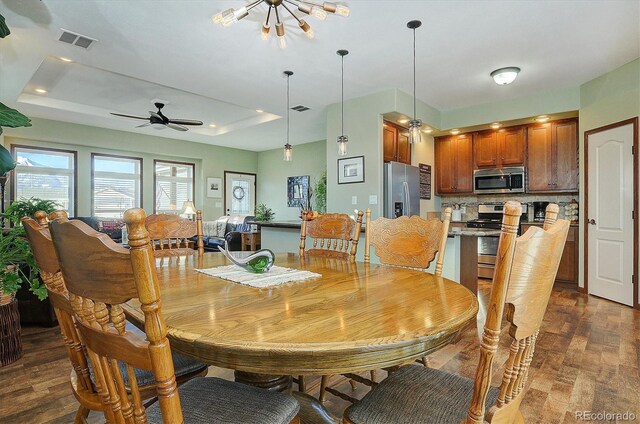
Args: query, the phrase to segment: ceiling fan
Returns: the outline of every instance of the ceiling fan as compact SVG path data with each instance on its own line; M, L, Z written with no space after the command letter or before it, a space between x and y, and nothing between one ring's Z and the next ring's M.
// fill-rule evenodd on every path
M157 112L149 111L150 117L142 117L117 113L111 113L112 115L149 121L136 127L136 128L149 126L150 125L157 129L163 129L167 127L180 131L188 131L188 128L184 125L192 125L194 126L203 125L203 121L182 119L170 119L163 114L161 110L165 106L164 103L157 102L153 104L158 109Z

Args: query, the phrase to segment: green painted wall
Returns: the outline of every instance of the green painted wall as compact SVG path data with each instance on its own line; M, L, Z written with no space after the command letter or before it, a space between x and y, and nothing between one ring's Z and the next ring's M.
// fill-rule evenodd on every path
M223 215L223 199L214 199L206 198L203 183L206 177L224 177L224 170L254 173L258 171L258 153L242 150L153 136L34 118L32 127L12 129L6 127L4 135L4 144L8 149L13 144L30 145L78 151L78 216L90 215L91 201L90 193L91 187L91 152L140 157L143 159L143 208L149 213L153 211L154 200L153 173L153 159L192 162L196 164L195 206L203 210L204 220L212 220Z
M571 87L566 89L543 92L531 96L479 105L442 112L442 117L440 129L463 128L463 127L524 118L544 114L550 114L578 110L580 106L580 87ZM510 86L495 86L495 90L508 90Z
M327 145L326 140L293 146L293 159L290 163L283 161L283 149L279 148L258 153L257 203L264 203L275 212L275 221L299 219L299 208L287 206L287 178L293 176L309 175L311 179L311 186L314 187L322 172L326 171Z
M613 71L592 80L580 86L580 108L579 115L580 137L579 144L580 172L580 187L584 187L584 132L631 118L640 116L640 59L637 59ZM584 245L581 241L579 254L580 262L580 287L584 286ZM580 221L580 234L584 235L584 215ZM581 191L580 200L580 210L584 211L584 197Z

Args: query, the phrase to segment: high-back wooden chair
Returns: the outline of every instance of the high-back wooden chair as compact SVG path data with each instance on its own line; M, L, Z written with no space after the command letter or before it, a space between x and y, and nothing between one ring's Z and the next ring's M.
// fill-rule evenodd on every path
M442 220L436 218L424 219L418 216L403 216L393 219L381 217L372 222L370 208L366 212L365 241L364 262L370 262L370 248L372 244L375 248L375 254L383 264L426 269L435 258L436 260L435 275L441 275L449 226L452 211L450 206L443 211Z
M492 288L486 309L487 315L480 347L480 360L473 380L438 370L412 365L402 367L378 385L359 402L346 409L344 423L421 422L464 423L524 423L519 407L525 394L525 387L538 333L550 296L569 228L569 222L565 220L556 221L559 206L551 203L547 208L544 228L533 227L520 237L516 237L522 207L518 202L506 202L504 209L504 215ZM512 341L500 388L490 387L493 360L498 347L502 318L505 310Z
M60 330L72 364L71 383L73 392L80 405L75 422L83 422L90 410L99 411L105 411L95 390L87 360L86 350L80 339L73 318L73 311L48 227L48 220L61 219L67 219L66 211L54 211L49 216L43 211L39 211L34 214L36 220L26 217L21 220L37 264L40 269L40 275L47 288L49 298L53 306L60 326ZM185 358L180 355L173 355L177 383L181 384L191 378L202 375L206 375L208 367L203 363ZM156 397L156 386L150 382L154 379L152 374L143 370L136 370L139 390L143 399L148 399ZM130 390L129 382L125 377L125 387ZM136 330L132 325L128 324L128 328Z
M321 215L312 220L303 219L301 226L300 245L299 252L300 256L307 255L347 259L352 262L356 262L355 261L362 224L363 211L358 211L357 216L355 221L345 214L336 213L332 213ZM307 249L306 242L307 237L312 238L312 247Z
M95 377L95 386L108 422L123 423L163 422L168 423L242 422L287 423L297 419L298 403L291 397L215 378L195 378L182 385L178 391L166 325L162 315L158 279L149 236L145 228L145 215L143 209L130 209L123 214L128 229L130 250L115 244L107 235L96 232L81 221L58 219L50 222L49 226L61 271L65 281L79 334L86 347ZM122 304L134 298L139 300L145 319L145 334L141 335L126 328ZM155 378L158 402L145 409L134 368L150 370ZM130 395L125 388L125 374L130 384Z
M196 210L196 220L194 221L176 215L168 214L154 214L147 216L145 224L151 240L152 249L155 256L177 256L194 254L196 251L190 245L190 238L196 235L196 246L199 253L204 252L202 214L201 210Z

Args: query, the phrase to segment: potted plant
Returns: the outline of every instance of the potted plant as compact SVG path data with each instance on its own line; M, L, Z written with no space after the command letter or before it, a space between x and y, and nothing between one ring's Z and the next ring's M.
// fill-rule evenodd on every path
M274 212L263 203L256 205L254 216L255 221L264 222L268 222L272 220L275 214Z
M326 213L326 195L327 175L325 170L320 176L315 185L316 205L316 210L321 214Z

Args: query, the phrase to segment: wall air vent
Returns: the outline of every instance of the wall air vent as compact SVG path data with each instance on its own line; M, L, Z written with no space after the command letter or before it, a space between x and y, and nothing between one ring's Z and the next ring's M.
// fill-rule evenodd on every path
M299 106L292 107L291 109L299 112L303 112L308 110L311 108L301 105L297 105Z
M87 36L67 30L62 28L61 30L62 32L57 41L59 41L77 46L86 49L93 45L97 40Z

